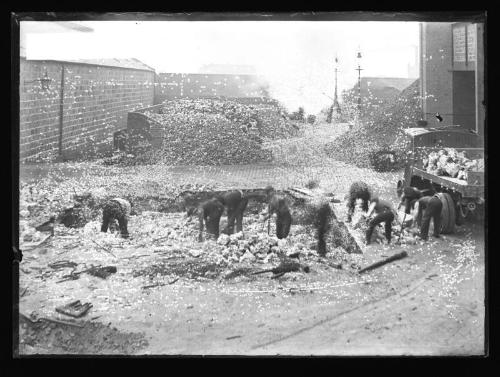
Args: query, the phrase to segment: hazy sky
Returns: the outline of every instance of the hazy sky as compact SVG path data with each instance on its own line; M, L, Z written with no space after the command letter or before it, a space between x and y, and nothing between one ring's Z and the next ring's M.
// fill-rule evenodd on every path
M408 77L408 64L416 62L415 49L418 45L418 22L395 22L281 21L222 21L210 22L188 21L156 21L144 22L121 21L80 22L94 29L93 33L28 33L26 37L27 59L123 58L134 57L154 68L158 72L197 72L203 64L239 64L252 65L270 81L273 95L293 109L303 104L308 112L317 112L332 101L321 93L333 94L334 77L333 68L335 54L339 59L338 87L339 91L353 86L357 81L357 63L356 54L360 46L363 57L361 64L363 76Z

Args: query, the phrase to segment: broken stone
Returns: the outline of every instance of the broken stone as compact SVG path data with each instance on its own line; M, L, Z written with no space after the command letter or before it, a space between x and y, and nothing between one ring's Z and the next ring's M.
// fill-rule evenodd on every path
M202 250L191 249L190 251L189 249L189 254L194 257L196 258L200 256L203 252Z
M277 242L278 247L282 249L284 249L287 245L287 241L284 239L279 239Z
M234 234L230 235L230 238L231 242L232 242L243 239L243 234L240 230L240 232L238 232Z
M243 262L247 261L249 262L253 262L256 258L253 254L248 251L240 258L240 260L238 261Z
M225 246L229 244L231 240L229 236L225 234L221 234L217 240L217 244Z

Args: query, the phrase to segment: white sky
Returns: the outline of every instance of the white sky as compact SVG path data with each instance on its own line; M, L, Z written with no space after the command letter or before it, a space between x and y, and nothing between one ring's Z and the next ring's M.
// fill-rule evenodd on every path
M397 77L408 77L408 64L416 63L415 49L418 45L418 22L412 22L264 21L217 21L213 22L191 21L153 21L145 22L123 21L79 22L94 29L93 33L66 32L60 33L27 33L26 38L26 54L28 59L137 58L153 68L158 72L174 72L195 73L204 64L242 64L255 66L257 73L264 75L271 84L272 94L293 110L302 104L308 112L316 112L332 102L322 92L333 96L334 79L333 66L335 55L339 57L338 91L351 87L357 82L356 55L359 45L363 56L361 63L362 76Z

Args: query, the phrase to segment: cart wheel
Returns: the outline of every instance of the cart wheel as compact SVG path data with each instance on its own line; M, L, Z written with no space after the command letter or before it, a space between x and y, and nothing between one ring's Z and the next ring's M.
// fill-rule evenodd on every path
M455 204L451 196L447 193L438 193L438 197L442 200L443 205L441 217L441 229L440 233L446 234L453 233L455 229L456 217Z

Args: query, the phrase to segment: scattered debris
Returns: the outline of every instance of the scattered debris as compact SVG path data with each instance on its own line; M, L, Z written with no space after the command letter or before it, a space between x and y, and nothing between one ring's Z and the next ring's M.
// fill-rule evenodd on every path
M239 276L246 276L250 274L256 270L253 268L246 267L242 267L231 271L229 271L224 275L224 279L228 280L231 279L235 278Z
M82 324L75 323L59 320L42 317L38 319L41 321L53 322L52 323L60 324L77 327L82 328L85 326Z
M73 354L77 355L86 354L104 354L125 355L134 354L148 345L148 343L143 333L128 333L119 331L118 329L109 327L99 322L88 321L79 323L74 323L46 318L41 318L36 322L25 316L24 315L25 322L20 326L19 333L19 354L30 354L34 352L38 354L46 354L50 355L59 354ZM71 325L71 330L66 327Z
M327 262L327 265L333 268L338 269L342 269L342 263L339 263Z
M76 300L65 305L64 306L56 307L56 312L76 318L79 318L85 315L88 311L93 305L90 303L81 304L80 300Z
M274 274L273 278L279 277L283 275L288 272L295 272L300 271L309 272L309 267L302 265L298 262L289 259L285 259L276 267L259 271L253 273L253 275L271 272Z
M40 225L36 226L35 229L40 232L50 232L52 236L53 234L54 236L54 225L56 220L56 216L51 216L49 220Z
M54 269L58 269L69 268L73 268L77 266L77 263L70 261L64 260L60 260L62 261L57 261L48 265L50 267Z
M47 242L52 236L52 234L50 234L48 235L40 241L36 243L26 243L22 245L22 249L24 249L24 251L32 251L40 247L45 245Z
M398 253L387 258L383 260L377 262L373 264L359 270L358 273L360 274L370 270L374 269L391 262L394 261L404 258L409 255L404 251L399 253Z
M105 279L110 275L117 272L117 268L114 266L98 267L94 267L94 266L89 269L86 272L91 275Z
M181 278L178 277L167 283L162 283L152 284L154 285L143 286L142 289L147 289L162 286L174 284L176 282Z
M95 241L91 239L91 243L92 242L98 246L99 248L108 253L112 255L112 256L116 258L116 255L112 253L110 249L108 248L106 248L101 245Z

